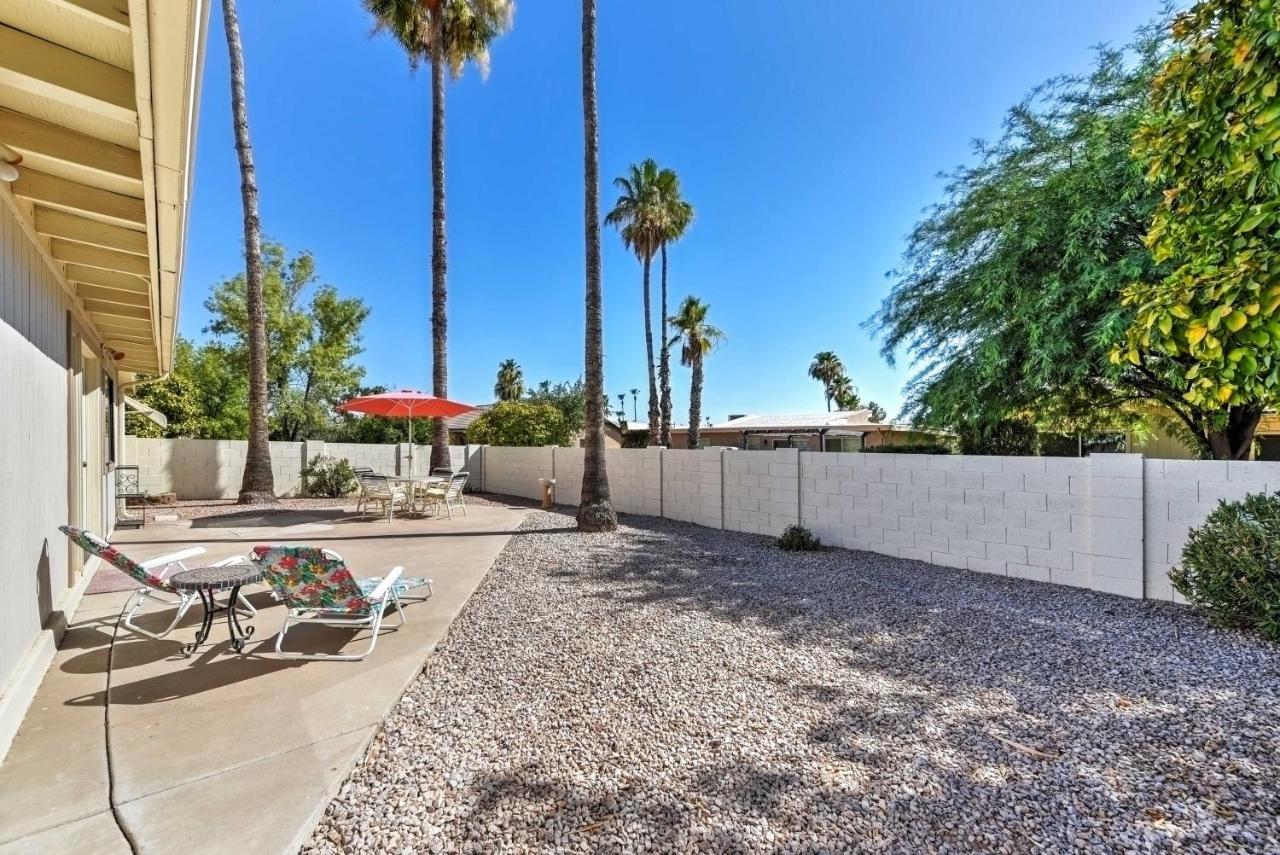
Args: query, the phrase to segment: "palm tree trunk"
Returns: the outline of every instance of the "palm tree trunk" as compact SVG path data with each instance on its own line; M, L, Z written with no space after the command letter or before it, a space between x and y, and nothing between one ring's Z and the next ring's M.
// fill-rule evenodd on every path
M432 395L442 398L447 397L447 329L446 298L447 248L445 202L445 100L446 94L443 28L433 15L432 100L432 131L431 154L433 202L432 285ZM446 420L437 418L432 420L432 448L430 458L430 468L451 468Z
M598 110L596 98L596 0L582 0L582 83L584 126L585 293L585 326L584 369L586 408L584 467L577 522L578 530L588 532L611 531L617 528L617 518L611 504L604 449L603 412L602 291L600 219L599 206L599 163Z
M695 449L700 446L701 399L703 386L703 354L695 347L691 366L692 374L690 395L689 428L687 434L687 445L689 449Z
M648 408L649 434L648 445L653 446L660 444L660 405L655 370L652 323L651 288L651 257L646 255L643 261L643 305L649 391Z
M263 269L257 183L248 126L243 56L235 0L223 0L223 15L229 54L233 121L241 178L246 268L246 308L248 323L249 376L249 426L245 468L238 500L242 504L268 503L276 499L271 465L267 415L267 364L266 319L263 295Z
M670 377L670 358L668 336L668 283L667 272L668 268L667 247L665 243L661 246L660 329L661 333L659 367L660 403L660 445L669 448L671 444L671 427L672 407Z

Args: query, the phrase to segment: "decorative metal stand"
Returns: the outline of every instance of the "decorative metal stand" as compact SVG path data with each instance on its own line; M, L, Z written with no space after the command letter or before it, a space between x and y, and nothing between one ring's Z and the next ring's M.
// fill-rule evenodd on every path
M117 528L145 526L149 495L141 489L139 467L135 465L116 465L115 470L115 497L117 508L115 524ZM128 514L128 499L137 499L141 510L141 518Z
M232 648L238 653L242 652L247 640L253 636L254 626L241 627L237 605L240 590L243 585L261 581L262 573L256 566L248 564L236 564L223 566L199 568L178 573L171 578L174 588L183 591L194 591L199 595L204 611L203 618L194 641L183 646L183 654L189 657L206 642L213 625L216 613L226 611L226 620ZM229 591L226 606L218 605L214 595L219 591Z

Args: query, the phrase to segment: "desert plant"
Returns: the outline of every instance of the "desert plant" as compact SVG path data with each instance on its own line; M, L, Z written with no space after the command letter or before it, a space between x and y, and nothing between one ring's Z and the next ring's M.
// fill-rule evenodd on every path
M786 551L817 551L821 549L820 540L807 528L799 524L788 526L777 539L776 543L778 547Z
M313 497L339 498L350 495L358 486L358 480L349 462L345 459L321 455L312 459L302 471L302 492L304 496Z
M1255 629L1270 639L1280 640L1280 492L1273 494L1252 494L1239 501L1222 501L1201 526L1191 531L1183 551L1181 564L1169 573L1175 589L1194 605L1205 610L1213 621L1225 626Z

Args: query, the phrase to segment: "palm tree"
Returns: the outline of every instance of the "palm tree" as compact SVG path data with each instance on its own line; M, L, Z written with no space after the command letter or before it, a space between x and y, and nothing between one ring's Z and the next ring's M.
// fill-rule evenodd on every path
M577 521L578 530L586 532L612 531L617 528L617 516L611 504L604 449L603 413L604 409L603 376L601 241L599 206L599 144L596 81L596 0L582 0L582 81L584 148L585 290L585 325L584 370L586 406L583 477Z
M652 261L660 246L665 228L662 201L658 191L659 169L655 161L648 159L639 165L631 165L626 176L615 179L614 183L622 192L611 211L606 215L605 223L619 229L625 246L636 254L642 264L643 306L649 389L649 445L658 445L660 438L660 407L657 380L655 376L650 278Z
M822 383L829 413L833 397L832 384L836 378L842 376L845 372L843 364L837 355L829 350L817 353L808 370L808 376Z
M679 178L673 170L663 168L658 177L658 190L662 201L665 226L662 233L660 249L661 259L660 316L664 320L660 339L663 343L659 359L660 411L660 445L670 448L672 409L670 374L670 350L666 343L668 339L667 319L668 305L668 245L681 239L693 221L694 215L693 206L681 197Z
M616 413L619 422L625 421L625 401L626 393L619 393L617 396L620 409Z
M246 310L248 322L249 382L249 425L245 467L238 499L241 504L269 503L275 500L267 418L267 363L266 314L263 296L263 265L257 183L248 126L243 55L235 0L223 0L223 16L229 53L232 114L241 181L246 268Z
M388 32L407 53L411 66L415 68L424 60L431 65L432 99L431 164L433 197L432 268L432 395L447 397L447 250L445 206L445 69L455 78L459 77L468 62L475 61L483 74L487 74L490 43L509 28L514 10L513 0L362 0L366 10L375 18L377 30ZM447 421L435 418L432 442L431 467L446 469L449 465Z
M703 387L703 359L724 337L724 332L705 321L710 307L693 296L687 296L681 304L677 314L667 320L678 333L669 343L673 345L678 341L682 343L681 362L692 369L687 447L691 449L699 448L700 442L701 403Z
M629 390L633 400L633 421L638 420L638 414L637 410L638 404L638 388L633 388Z
M524 395L524 389L522 369L514 359L507 359L499 364L494 391L495 397L501 401L516 401Z
M858 409L862 404L856 388L845 374L841 374L831 382L829 394L835 402L837 409L844 411Z

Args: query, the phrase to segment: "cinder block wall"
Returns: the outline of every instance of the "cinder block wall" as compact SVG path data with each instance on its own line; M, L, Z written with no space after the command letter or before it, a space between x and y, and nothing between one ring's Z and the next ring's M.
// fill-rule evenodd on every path
M1200 525L1221 499L1238 499L1251 492L1280 492L1280 463L1148 460L1137 454L1098 454L1083 459L843 453L801 451L673 450L649 448L605 450L613 503L618 512L661 517L772 537L796 522L811 528L825 543L980 572L1076 586L1136 598L1178 600L1167 575L1180 558L1190 528ZM180 498L231 498L239 489L246 442L142 439L126 437L125 462L138 464L145 490L177 493ZM471 472L471 488L539 500L539 478L555 478L557 503L574 506L579 502L583 469L583 449L456 446L450 448L452 468ZM323 453L383 472L408 472L408 445L271 443L277 490L286 495L298 491L304 456ZM429 446L415 449L415 470L427 470Z

